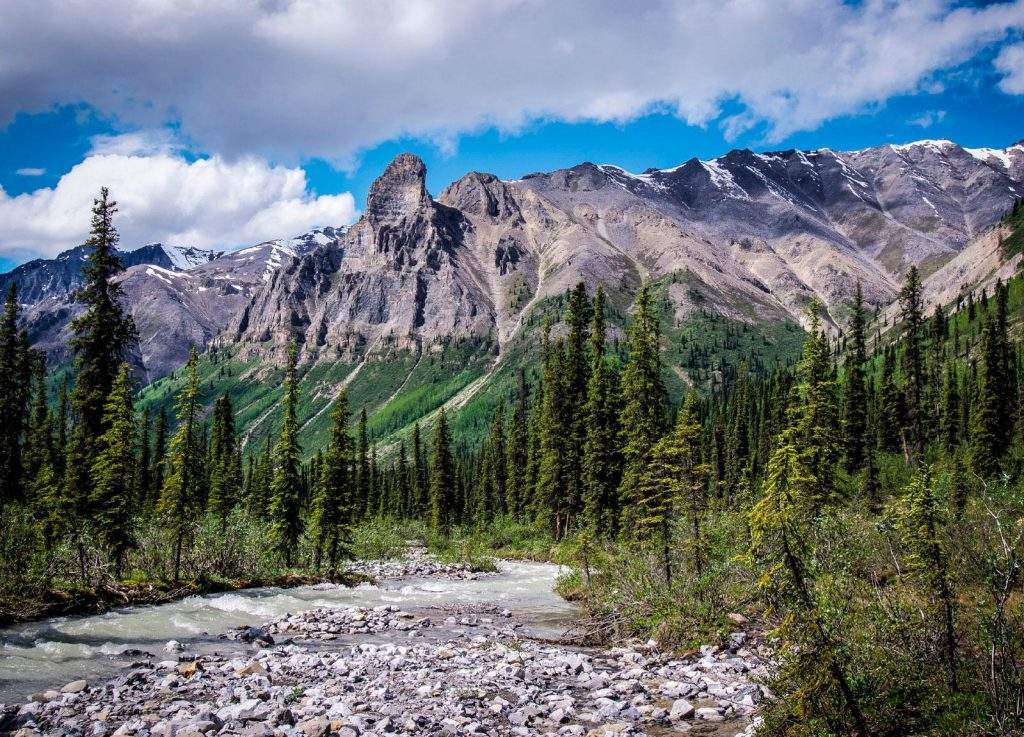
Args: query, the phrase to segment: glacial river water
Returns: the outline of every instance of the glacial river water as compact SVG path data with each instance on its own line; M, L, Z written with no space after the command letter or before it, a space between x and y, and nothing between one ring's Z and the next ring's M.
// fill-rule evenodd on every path
M508 609L536 635L553 636L564 630L574 617L575 608L552 591L560 568L549 564L501 561L499 575L473 580L452 580L433 578L403 578L349 588L323 585L287 589L263 588L187 598L163 605L130 607L99 615L57 618L0 629L0 704L24 701L30 694L81 678L94 679L110 676L137 658L121 656L125 650L142 650L163 658L163 646L173 638L195 652L223 651L241 646L218 636L242 624L259 625L287 613L319 607L394 604L408 611L444 618L436 608L455 605L493 605ZM397 636L393 634L366 636L376 638Z

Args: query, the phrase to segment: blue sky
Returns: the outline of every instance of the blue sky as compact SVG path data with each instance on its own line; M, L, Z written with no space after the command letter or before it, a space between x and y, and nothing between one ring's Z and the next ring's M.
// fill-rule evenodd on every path
M127 248L158 239L225 248L357 217L369 185L396 153L413 150L428 163L428 185L434 194L469 170L483 170L508 178L588 161L614 163L635 171L720 155L732 148L854 148L926 138L949 138L967 146L1004 147L1024 137L1024 1L972 4L931 0L749 0L742 2L654 0L631 9L614 0L497 0L485 4L432 0L346 4L330 0L287 1L256 7L103 0L124 22L103 25L87 14L39 10L40 1L0 8L0 46L20 62L0 69L0 268L75 245L84 236L91 192L107 183L122 203L121 229ZM165 33L174 27L197 29L184 35Z

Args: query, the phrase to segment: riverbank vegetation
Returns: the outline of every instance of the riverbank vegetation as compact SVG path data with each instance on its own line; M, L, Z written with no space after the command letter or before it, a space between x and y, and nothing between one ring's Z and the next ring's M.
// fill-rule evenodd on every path
M380 448L368 441L366 410L350 406L343 390L332 401L329 440L305 463L298 432L298 346L287 351L281 418L276 435L244 447L227 394L206 417L199 402L198 356L190 357L173 417L136 412L132 379L134 329L119 303L112 204L104 193L96 202L82 316L74 322L75 382L50 391L44 362L18 330L18 301L12 289L0 326L0 606L15 610L83 591L151 585L156 589L274 580L287 575L338 578L347 559L394 557L415 539L440 556L485 571L496 556L554 560L573 566L559 585L587 611L583 634L595 642L640 635L682 648L724 636L740 625L762 629L777 644L780 664L763 730L772 735L1019 734L1024 727L1024 422L1020 397L1022 355L1010 327L1024 300L1024 283L1018 278L926 316L918 274L911 268L893 322L867 316L859 293L838 333L825 331L820 304L807 306L808 335L800 364L787 370L721 365L722 382L714 391L670 397L663 380L662 337L672 317L663 313L654 287L640 289L625 343L608 345L603 294L573 287L542 329L538 370L521 373L478 446L453 436L445 407L412 428L408 444Z

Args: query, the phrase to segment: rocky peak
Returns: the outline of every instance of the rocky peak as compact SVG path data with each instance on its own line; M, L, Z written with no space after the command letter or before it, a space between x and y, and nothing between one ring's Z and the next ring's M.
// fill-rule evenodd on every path
M471 172L448 186L437 199L443 204L471 215L485 216L494 219L505 219L518 214L519 209L512 194L504 182L493 174L478 172Z
M397 156L371 185L367 198L366 214L369 220L374 223L397 220L427 208L432 202L425 185L426 168L421 158L409 153L404 153Z

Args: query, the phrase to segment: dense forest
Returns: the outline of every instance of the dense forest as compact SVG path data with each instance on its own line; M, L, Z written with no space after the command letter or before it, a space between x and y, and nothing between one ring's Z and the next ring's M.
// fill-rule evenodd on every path
M220 579L263 580L287 570L328 577L340 575L344 559L414 530L436 547L474 556L480 549L552 557L574 567L560 586L585 606L587 635L599 639L648 634L679 648L724 636L744 616L773 637L781 663L765 713L764 733L793 735L1020 734L1024 727L1024 539L1022 354L1011 335L1011 317L1024 289L1018 279L926 313L919 274L911 267L893 316L868 315L858 293L848 324L826 332L821 304L807 305L808 334L799 365L769 373L739 365L723 387L671 397L663 380L661 310L654 289L640 289L622 350L607 348L604 295L576 286L541 331L539 370L520 378L479 445L454 438L443 407L396 446L379 447L368 440L366 411L349 405L344 391L333 402L329 440L307 463L298 438L298 346L288 347L282 420L274 438L242 448L228 394L207 415L199 402L198 355L192 353L173 416L136 411L132 368L135 328L120 304L114 204L104 190L94 206L89 261L79 298L87 310L73 323L74 382L50 386L45 362L18 328L18 299L12 286L0 324L0 604L21 614L48 599L91 587Z

